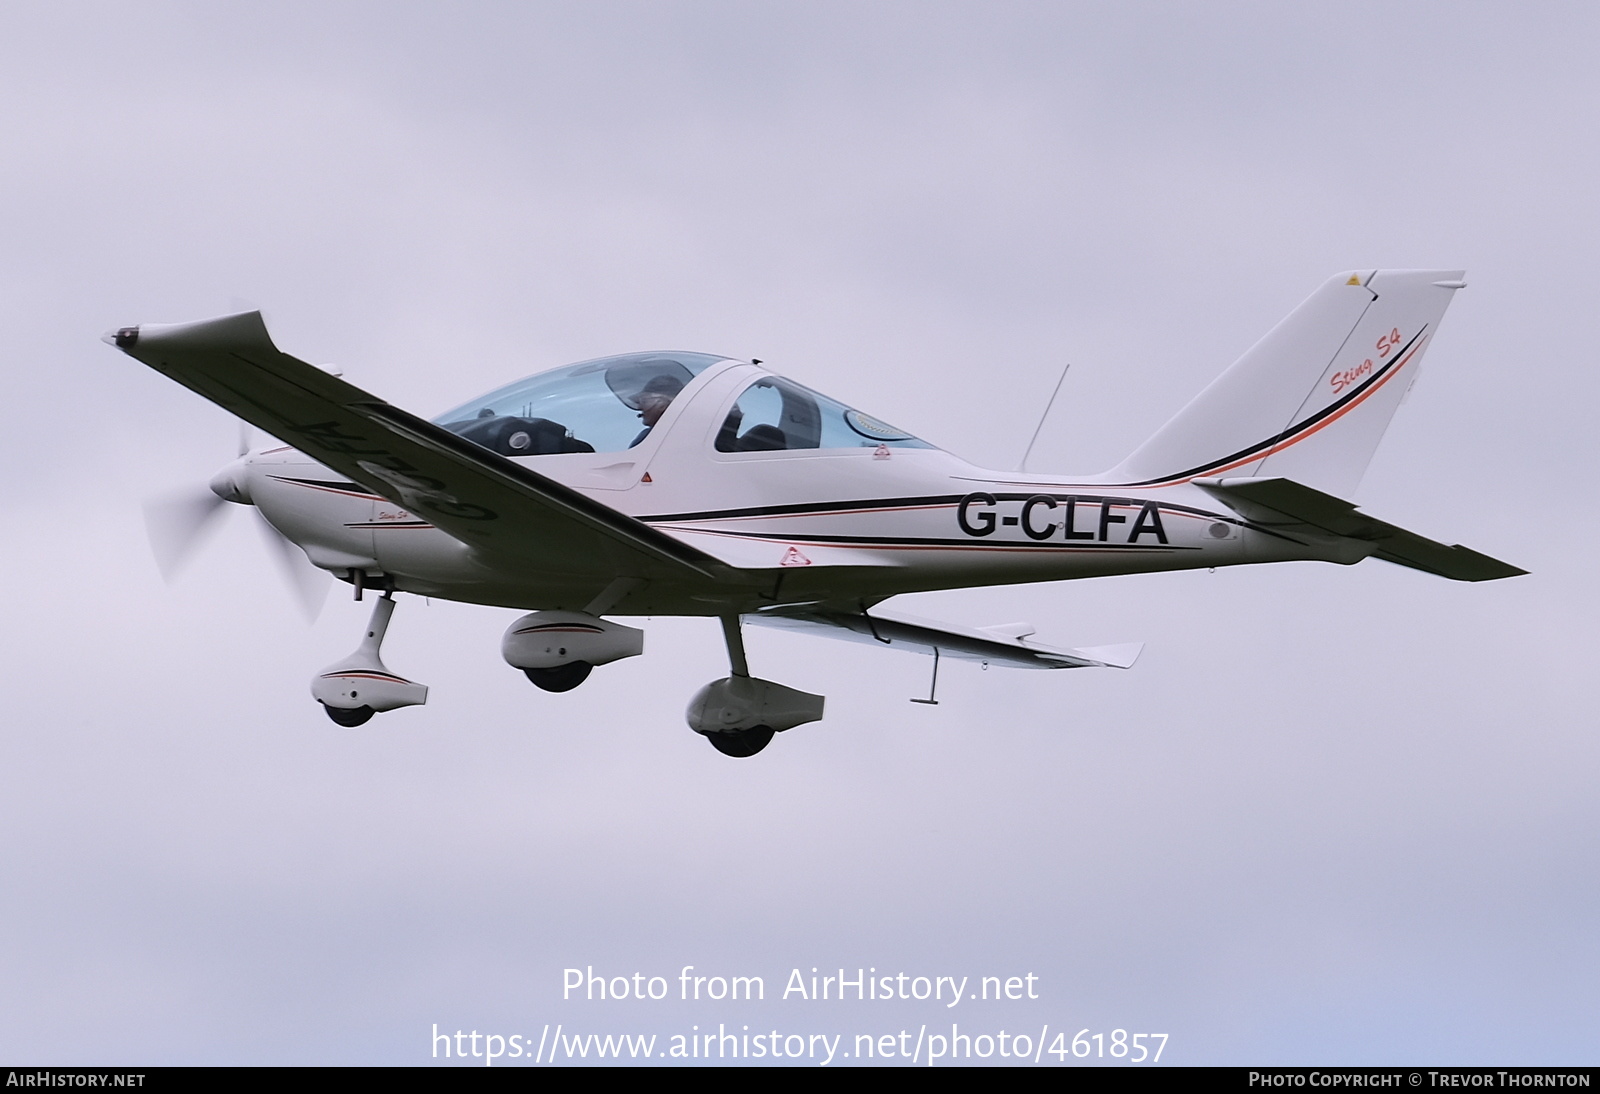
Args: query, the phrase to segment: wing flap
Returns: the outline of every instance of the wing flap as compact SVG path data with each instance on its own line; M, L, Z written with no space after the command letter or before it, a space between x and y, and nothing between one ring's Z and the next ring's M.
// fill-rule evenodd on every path
M990 632L884 612L848 612L813 606L780 609L743 616L746 622L777 628L802 631L884 647L931 654L936 648L942 656L1023 668L1048 669L1091 667L1131 668L1143 645L1135 644L1084 650L1062 649Z
M1281 530L1305 529L1374 544L1373 557L1454 580L1471 581L1493 580L1521 575L1528 572L1460 545L1446 545L1360 513L1355 504L1284 478L1195 479L1195 484L1249 521Z
M454 537L489 553L564 572L618 574L677 581L737 580L740 573L714 557L515 462L389 404L343 380L276 349L258 312L192 324L125 328L107 339L135 358L390 501L425 518Z

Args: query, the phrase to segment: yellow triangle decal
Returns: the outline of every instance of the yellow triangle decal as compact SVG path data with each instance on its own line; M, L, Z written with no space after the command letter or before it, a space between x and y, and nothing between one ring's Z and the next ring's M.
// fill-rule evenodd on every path
M1346 283L1348 285L1355 286L1359 286L1361 283L1358 275L1352 275Z

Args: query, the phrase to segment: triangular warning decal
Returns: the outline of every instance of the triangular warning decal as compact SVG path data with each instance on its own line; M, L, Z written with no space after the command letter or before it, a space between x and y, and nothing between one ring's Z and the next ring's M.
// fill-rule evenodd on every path
M1361 282L1358 275L1353 274L1346 283L1347 285L1354 286L1359 286Z
M650 483L654 481L648 471L644 473L644 474L640 481L643 483Z
M797 548L790 546L783 556L779 564L781 566L807 566L811 564L811 560L802 554Z

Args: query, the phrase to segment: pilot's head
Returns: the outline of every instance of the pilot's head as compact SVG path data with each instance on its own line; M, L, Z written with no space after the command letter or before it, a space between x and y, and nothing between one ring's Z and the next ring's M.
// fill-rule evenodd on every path
M640 418L647 427L653 427L683 388L683 384L677 378L667 375L658 375L650 380L636 397Z

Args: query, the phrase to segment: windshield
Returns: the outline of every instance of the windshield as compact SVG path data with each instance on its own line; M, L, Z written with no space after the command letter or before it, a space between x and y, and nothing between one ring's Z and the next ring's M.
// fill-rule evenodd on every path
M653 352L606 357L552 370L500 388L437 417L435 423L503 455L520 456L568 452L619 452L641 443L682 390L704 369L726 358L701 353Z

